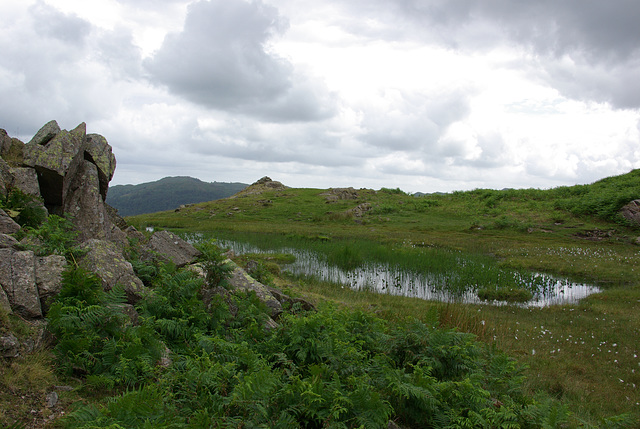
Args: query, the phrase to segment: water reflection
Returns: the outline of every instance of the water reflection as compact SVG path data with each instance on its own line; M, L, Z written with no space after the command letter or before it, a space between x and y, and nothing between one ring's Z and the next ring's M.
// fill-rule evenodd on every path
M286 270L297 275L312 275L322 280L342 284L356 290L364 290L445 302L478 303L487 303L478 298L474 286L465 291L456 294L433 285L446 283L429 273L420 273L395 269L387 264L369 263L357 270L347 271L326 262L314 252L295 248L283 247L276 249L262 249L250 244L226 240L217 240L221 247L233 250L236 254L255 253L287 253L296 256L296 262L286 265ZM539 307L574 303L589 295L600 291L598 287L555 278L549 275L540 273L535 276L545 285L535 293L533 299L523 305ZM500 305L504 302L493 302Z

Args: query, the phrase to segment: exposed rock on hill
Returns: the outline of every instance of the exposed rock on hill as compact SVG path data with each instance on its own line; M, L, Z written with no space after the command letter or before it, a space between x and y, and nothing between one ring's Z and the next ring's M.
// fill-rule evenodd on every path
M277 181L273 181L270 177L265 176L243 190L230 197L231 198L235 198L242 197L250 195L260 194L266 191L273 190L281 190L288 189L288 187Z
M61 130L56 121L50 121L26 144L17 139L9 137L5 130L0 129L0 197L5 198L19 192L37 197L42 203L36 203L38 210L69 218L78 234L76 243L82 254L75 263L98 276L102 280L103 289L107 291L118 285L123 287L128 303L124 305L135 313L132 306L149 292L135 273L132 265L122 254L129 237L138 244L138 252L142 258L173 262L177 267L193 264L200 254L193 246L175 235L165 231L156 232L148 237L132 228L105 202L109 184L117 165L111 147L103 136L96 134L87 134L84 122L71 131ZM16 314L42 326L51 301L61 290L63 272L69 264L63 255L39 256L29 249L26 242L20 242L13 236L22 230L13 211L0 209L0 306L3 312ZM231 283L236 290L254 290L276 316L282 309L280 302L264 286L249 277L242 268L235 266ZM44 341L40 339L23 339L16 334L0 330L0 356L15 357L22 353L28 353ZM284 185L266 177L253 184L249 192L257 193L267 189L286 189Z
M633 224L640 225L640 200L634 200L624 206L620 211L620 213L622 216Z

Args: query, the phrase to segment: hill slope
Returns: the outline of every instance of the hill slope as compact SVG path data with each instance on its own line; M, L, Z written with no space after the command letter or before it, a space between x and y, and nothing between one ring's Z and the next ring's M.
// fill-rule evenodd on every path
M107 199L107 203L116 208L121 216L128 216L174 209L184 204L198 203L220 199L228 197L246 188L248 184L219 182L207 183L195 178L187 177L167 177L157 181L134 185L117 185L109 188Z

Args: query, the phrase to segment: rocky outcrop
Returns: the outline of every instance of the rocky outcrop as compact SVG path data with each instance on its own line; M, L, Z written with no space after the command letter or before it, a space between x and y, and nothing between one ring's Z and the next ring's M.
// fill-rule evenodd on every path
M255 292L259 300L266 304L270 311L272 317L277 317L283 310L281 303L276 299L268 288L268 287L254 279L243 269L229 259L224 261L224 263L229 265L233 268L228 282L233 289L248 292Z
M201 253L193 246L169 231L157 231L149 238L128 225L105 201L109 185L117 165L111 147L103 136L96 134L87 134L84 122L69 132L60 128L55 120L41 128L28 143L9 137L5 130L0 130L0 195L7 195L17 189L42 201L48 213L68 217L77 231L77 246L80 250L73 262L98 276L106 292L120 285L126 294L127 303L119 305L130 317L132 323L136 323L137 314L133 305L148 292L123 254L124 246L134 242L142 259L171 262L179 268L194 263ZM43 244L34 236L28 236L19 243L14 236L22 227L15 221L17 209L7 212L0 210L0 307L4 313L14 313L39 327L37 338L21 339L10 333L0 331L0 356L11 357L32 351L44 342L44 317L49 309L52 299L61 291L63 273L68 264L63 255L39 256L32 251ZM233 290L252 291L268 306L272 318L281 313L283 295L272 290L249 276L243 269L232 263L234 267L230 281ZM253 192L287 188L265 176L253 185ZM206 302L214 293L228 298L229 291L219 287L202 292ZM270 318L265 327L278 326Z
M115 243L106 240L90 239L84 243L82 250L87 252L80 262L80 266L97 275L101 280L103 285L103 289L107 291L112 289L115 285L121 285L124 289L129 303L135 303L141 299L144 293L145 288L142 282L135 274L131 263L127 261Z
M0 253L0 285L11 310L26 318L32 319L41 317L44 313L42 304L44 299L46 309L48 300L60 291L62 273L66 267L66 261L64 257L57 255L52 255L44 257L36 257L32 251L20 251L13 248L1 248ZM5 301L1 296L0 301Z
M0 209L0 234L13 234L19 231L20 227L4 210Z
M329 203L335 202L341 200L351 200L359 198L359 193L354 188L350 187L351 188L332 188L321 194L320 195L325 197L326 202Z
M172 233L167 231L158 231L153 234L147 243L143 246L145 258L150 259L156 256L166 262L171 262L178 267L182 267L186 265L194 262L201 253L193 246L184 240Z
M620 214L631 223L635 225L640 225L640 200L634 200L627 204L620 210Z
M279 190L284 190L289 188L278 181L273 181L270 177L265 176L243 190L230 197L231 199L240 197L244 197L250 195L260 194L266 191Z

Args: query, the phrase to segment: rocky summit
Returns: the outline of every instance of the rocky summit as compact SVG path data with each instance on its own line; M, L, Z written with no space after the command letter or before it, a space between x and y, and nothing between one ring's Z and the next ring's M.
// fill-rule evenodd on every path
M87 134L85 122L70 131L60 129L56 121L51 121L43 126L28 143L10 137L4 129L0 129L0 199L7 210L0 209L0 308L4 312L18 316L36 327L35 334L23 339L17 333L0 331L0 357L13 358L33 351L46 344L46 316L51 301L61 291L63 274L71 262L98 276L106 292L118 285L123 287L129 308L149 293L125 256L125 248L135 245L139 259L173 263L177 267L192 265L200 255L199 251L189 243L169 231L157 231L149 236L138 231L118 215L117 211L105 202L108 188L116 167L116 159L105 137L97 134ZM42 221L52 214L70 220L77 236L75 246L79 251L70 261L62 255L51 252L43 256L33 250L32 236L22 233L19 210L10 210L8 201L16 194L29 199L29 203L42 213ZM250 278L242 268L236 266L229 287L238 290L253 290L272 309L280 309L280 299L290 299L280 292L270 291L262 284ZM264 177L255 188L286 188L281 184Z
M10 137L4 129L0 129L0 197L6 202L12 194L29 195L31 202L45 215L57 215L71 220L77 236L77 246L82 256L75 263L100 277L105 291L117 284L123 285L129 304L135 303L145 292L143 283L136 276L132 266L122 254L129 237L141 243L142 253L160 255L166 260L176 259L176 265L183 265L194 261L199 252L188 243L166 231L148 238L131 227L105 202L109 184L115 172L116 160L105 136L86 133L86 124L82 123L70 131L60 129L56 121L51 121L43 126L28 143ZM42 341L48 302L60 291L62 275L69 262L61 255L38 256L25 240L19 241L21 226L14 220L15 214L0 209L0 306L8 313L13 313L41 327L39 338L19 341L13 333L0 332L0 355L12 357L29 351L24 344L36 344Z

